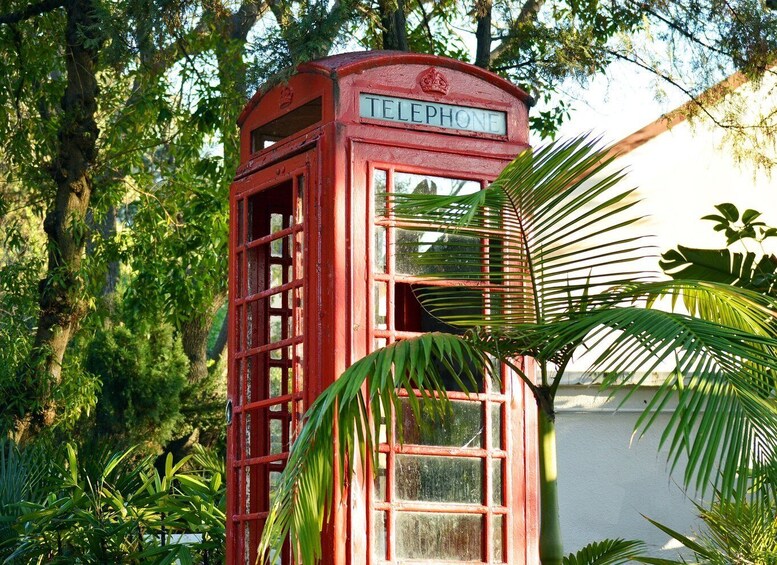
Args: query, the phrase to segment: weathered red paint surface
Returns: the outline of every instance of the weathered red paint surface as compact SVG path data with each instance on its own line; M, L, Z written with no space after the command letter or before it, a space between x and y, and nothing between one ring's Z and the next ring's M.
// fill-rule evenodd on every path
M376 340L391 341L413 335L414 313L405 311L408 285L420 280L397 272L391 246L395 225L376 216L372 184L375 175L386 177L388 185L401 175L414 174L463 179L485 186L528 142L527 94L497 76L459 61L426 55L391 52L368 52L340 55L302 65L288 83L254 96L241 115L241 165L231 189L229 385L233 419L229 426L227 460L227 564L254 563L256 545L269 500L270 481L283 467L290 437L298 425L300 414L348 365L375 349ZM485 432L483 438L502 434L495 448L490 440L479 447L400 445L389 437L381 449L387 460L386 489L395 491L395 459L410 454L469 458L483 463L483 493L491 493L495 478L492 465L501 466L501 505L485 494L481 505L377 499L371 484L352 483L348 492L337 497L333 519L322 534L326 565L359 565L397 561L397 518L412 510L449 516L457 513L482 516L481 563L535 564L537 560L536 422L534 402L517 379L505 369L502 390L485 389L477 397L451 392L452 399L482 402L484 426L490 430L492 408L501 415L501 430ZM427 115L459 106L505 112L505 133L466 131L433 125L360 117L359 96L364 94L433 103L425 106ZM375 512L386 518L386 548L384 558L375 558ZM387 267L378 272L374 267L376 230L386 230ZM498 556L488 538L496 520L503 520L503 554ZM376 286L385 285L385 323L378 327L374 292ZM260 136L282 137L264 149ZM421 120L421 106L408 106Z

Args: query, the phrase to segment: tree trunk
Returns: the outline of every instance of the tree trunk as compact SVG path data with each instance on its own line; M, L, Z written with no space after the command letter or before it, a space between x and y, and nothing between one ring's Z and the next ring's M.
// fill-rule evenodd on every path
M380 0L381 24L383 28L383 48L388 49L404 51L408 51L409 47L406 29L406 23L404 9L404 0Z
M210 328L212 324L212 317L207 314L194 315L181 324L181 329L182 347L190 363L189 370L188 379L190 383L200 382L208 376L207 342Z
M98 91L96 74L100 42L97 9L93 0L69 0L64 5L66 13L65 44L65 58L67 74L65 91L61 101L63 117L58 134L58 155L51 165L50 174L56 184L56 194L43 223L48 242L48 263L46 276L40 283L38 328L28 361L20 371L20 383L31 402L32 408L25 414L19 414L15 426L16 438L32 435L54 422L57 408L52 394L61 381L62 362L70 339L86 312L80 270L87 238L86 219L92 193L90 169L97 155L97 140L99 132L95 119Z
M539 457L540 491L540 558L542 565L562 565L563 547L559 516L557 474L557 455L556 444L555 415L552 410L552 403L548 406L545 402L541 402L539 408Z
M476 0L475 7L477 27L476 30L476 52L475 65L485 69L489 67L491 59L491 48L492 38L491 34L492 12L492 0Z

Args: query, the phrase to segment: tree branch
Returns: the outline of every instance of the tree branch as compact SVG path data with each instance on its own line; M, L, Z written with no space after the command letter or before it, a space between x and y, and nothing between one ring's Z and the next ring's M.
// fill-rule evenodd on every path
M0 24L11 24L18 23L39 15L50 12L64 6L64 0L44 0L39 3L28 5L25 9L0 15Z
M491 51L490 56L490 64L492 64L500 58L508 49L512 44L517 36L521 26L533 20L537 17L539 11L544 3L544 0L527 0L523 6L518 16L511 24L507 39L503 40L498 46Z

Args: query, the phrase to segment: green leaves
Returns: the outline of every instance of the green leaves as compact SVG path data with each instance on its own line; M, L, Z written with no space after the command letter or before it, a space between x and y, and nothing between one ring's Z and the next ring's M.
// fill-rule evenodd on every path
M37 472L31 457L16 457L25 484L29 486L13 497L12 503L0 504L0 523L11 525L12 533L0 529L5 542L0 548L0 557L10 562L35 562L42 559L49 563L150 563L161 565L178 561L182 564L220 559L224 547L225 499L222 481L223 466L211 464L202 450L196 450L194 456L174 463L170 457L166 462L164 474L160 475L151 457L133 460L134 450L81 459L73 446L66 445L63 454L55 454L55 462L48 453L45 475ZM1 467L0 478L7 476Z
M486 315L469 312L465 317L447 313L445 308L461 303L457 290L436 292L433 300L425 300L424 305L447 322L465 326L508 327L528 323L542 323L574 311L583 311L610 298L596 294L601 290L644 278L644 270L637 262L646 256L646 240L632 231L622 229L636 224L640 218L630 212L636 201L631 191L615 188L623 174L608 169L612 159L607 152L583 137L523 152L513 161L486 190L470 195L445 197L433 195L393 195L395 217L414 230L457 236L488 242L488 266L483 270L483 251L479 245L461 245L455 248L456 261L470 267L450 273L451 250L448 245L438 251L433 248L417 254L418 261L447 279L477 281L484 303L491 306Z
M459 388L465 390L475 390L475 374L491 373L489 359L462 337L438 332L394 343L354 363L329 387L323 392L308 410L302 429L291 450L286 468L279 481L272 506L264 528L259 553L262 563L269 563L269 556L280 554L286 536L300 543L291 545L299 563L315 563L321 556L321 528L331 513L335 470L339 470L342 483L334 488L343 488L345 478L351 476L358 462L374 461L375 451L389 415L400 408L401 401L404 397L417 422L446 417L450 408L442 378L443 371L452 376ZM403 436L402 419L396 420L398 438ZM419 391L418 395L400 395L400 389ZM421 411L421 401L429 410ZM332 445L340 446L333 453Z
M644 551L644 544L639 541L619 539L609 539L591 543L575 553L571 553L563 558L562 565L621 565L631 562L642 551Z
M763 221L758 221L761 213L752 209L747 209L740 215L738 208L733 203L723 203L715 206L721 215L711 214L701 218L715 222L714 231L723 232L727 239L727 245L749 238L761 240L777 234L777 230L773 228L767 228Z

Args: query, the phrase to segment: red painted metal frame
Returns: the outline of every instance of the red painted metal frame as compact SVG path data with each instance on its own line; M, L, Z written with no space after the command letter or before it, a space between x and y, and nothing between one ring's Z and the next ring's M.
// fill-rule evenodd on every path
M305 407L350 364L370 352L379 333L373 328L372 301L373 206L370 191L370 171L376 168L471 179L485 184L528 144L527 95L500 77L458 61L428 55L373 52L338 56L302 65L288 83L255 95L241 115L241 165L231 192L230 275L229 397L237 408L228 435L227 564L245 563L245 538L237 526L243 522L239 470L247 461L239 451L241 437L239 417L244 407L240 405L238 337L246 335L240 319L240 280L247 272L237 268L238 257L247 250L238 237L237 203L251 194L274 188L304 168L307 180L304 198L304 306L302 314L304 362L303 403ZM485 503L476 513L507 515L505 527L508 563L534 565L537 561L536 437L535 404L515 375L505 371L505 392L478 396L483 401L504 403L502 435L505 443L500 450L474 449L464 452L439 448L428 449L433 453L503 459L504 506L497 510ZM359 92L403 97L504 111L507 117L507 135L497 139L478 133L404 127L359 118ZM362 485L355 476L347 492L336 494L333 516L322 534L325 565L364 565L375 563L371 555L372 485ZM320 96L321 120L263 150L251 153L251 132ZM424 91L418 78L432 67L446 76L448 93ZM391 453L419 452L419 448L386 444ZM396 331L387 337L401 338L411 334Z

